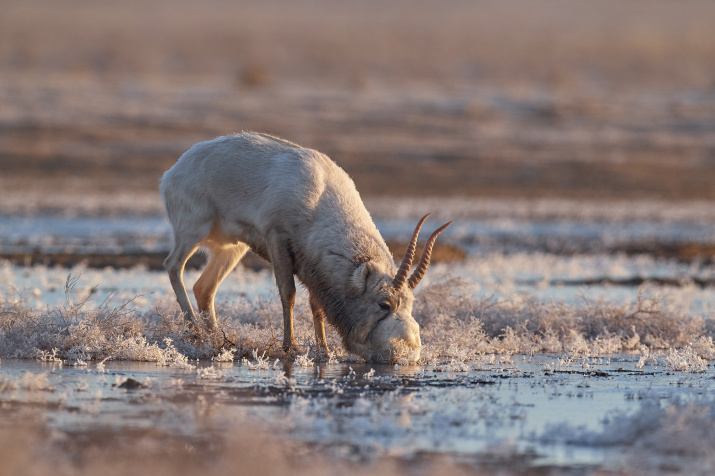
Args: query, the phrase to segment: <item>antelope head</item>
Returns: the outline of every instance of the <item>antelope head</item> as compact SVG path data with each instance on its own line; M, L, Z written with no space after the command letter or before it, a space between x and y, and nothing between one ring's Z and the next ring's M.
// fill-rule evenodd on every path
M399 268L393 277L391 270L384 270L372 262L363 263L357 267L352 277L352 287L361 294L359 307L365 307L358 312L364 316L353 339L346 341L347 348L369 361L388 362L401 357L415 362L420 358L421 345L419 325L412 316L414 297L413 292L425 274L429 265L435 240L452 222L447 223L434 231L425 244L418 262L412 274L407 278L413 262L419 232L424 222L430 214L426 214L417 224Z

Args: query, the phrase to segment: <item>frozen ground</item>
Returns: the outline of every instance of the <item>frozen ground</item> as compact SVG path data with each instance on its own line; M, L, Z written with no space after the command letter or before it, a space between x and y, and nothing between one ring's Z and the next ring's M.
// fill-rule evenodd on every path
M545 0L424 2L417 0L338 2L331 0L202 1L12 0L3 2L0 27L0 251L0 329L0 472L26 475L143 474L179 476L211 473L276 475L395 474L713 474L715 400L712 387L715 190L714 2L706 0L596 1ZM280 360L280 310L269 269L251 265L233 272L218 294L222 333L187 332L160 266L170 242L156 187L161 174L193 143L240 130L267 131L327 153L352 176L386 238L404 241L420 216L432 210L432 223L456 222L439 240L462 249L459 261L435 263L419 288L415 309L425 347L418 365L372 366L345 354L335 333L329 330L330 357L316 356L305 294L299 294L295 319L300 355L293 363ZM68 268L41 265L53 262L72 263Z
M268 445L288 445L294 457L272 457L269 472L313 471L341 463L347 473L366 471L436 471L445 465L460 473L494 473L588 474L600 471L628 474L710 474L715 466L710 450L715 441L715 393L711 360L715 358L712 281L715 269L707 257L687 261L619 250L635 243L710 243L713 232L707 203L690 205L577 206L571 203L485 202L423 201L369 204L386 239L400 238L410 232L418 208L432 207L440 220L449 209L460 218L441 238L468 251L464 261L434 264L418 291L414 317L421 323L424 352L418 365L379 366L361 362L343 351L336 333L329 329L330 357L317 356L305 293L300 291L296 308L296 331L300 349L296 362L281 360L280 308L269 269L254 271L240 266L223 284L216 303L223 332L185 331L165 273L136 267L130 269L1 265L0 276L0 413L29 425L28 438L47 464L76 469L73 458L106 466L111 459L93 457L150 446L149 455L201 453L211 465L231 464L238 447L247 448L243 428L266 435ZM49 220L40 213L0 218L2 248L96 252L165 251L170 238L166 223L154 212L103 218L89 212ZM189 287L199 273L190 269L185 277ZM310 459L316 448L323 464ZM189 466L170 469L180 475Z
M711 372L676 372L664 365L640 365L638 356L572 359L551 355L540 355L531 357L485 356L466 371L457 372L436 366L396 367L361 364L316 364L302 359L291 366L253 358L240 363L196 362L159 366L145 363L115 362L68 367L59 363L4 359L0 383L3 413L32 413L51 429L69 440L107 428L118 434L151 430L167 433L191 446L215 451L231 440L231 434L247 427L266 428L280 436L319 448L323 457L368 465L388 456L410 461L424 455L445 455L478 471L496 462L505 470L528 467L541 470L567 467L581 474L600 469L653 475L664 468L685 474L706 474L714 468L710 449L715 441L712 425L714 403Z
M519 297L574 303L583 296L589 300L605 299L620 304L634 301L639 292L647 288L681 310L707 315L713 302L709 288L715 280L715 271L709 255L715 230L713 209L709 202L575 202L564 200L408 199L371 199L366 202L386 240L406 240L423 211L432 211L435 216L427 223L456 219L440 240L466 250L467 258L459 262L433 265L427 281L438 282L457 277L469 283L474 296ZM62 202L52 216L40 202L20 214L12 213L12 204L5 201L5 215L0 215L0 248L5 255L73 253L80 256L100 253L112 256L155 254L162 258L171 248L171 232L155 193L134 200L90 196L81 201ZM165 273L140 268L93 270L79 264L71 273L82 276L75 290L78 295L97 287L93 301L100 302L112 292L120 301L142 293L139 302L150 304L169 295L170 287ZM0 270L0 285L27 290L28 303L35 306L65 302L63 288L68 272L65 268L13 266L7 261ZM251 272L240 267L222 287L219 297L228 302L237 296L266 296L274 292L271 273ZM186 282L193 282L198 275L189 269ZM128 215L126 205L136 212Z

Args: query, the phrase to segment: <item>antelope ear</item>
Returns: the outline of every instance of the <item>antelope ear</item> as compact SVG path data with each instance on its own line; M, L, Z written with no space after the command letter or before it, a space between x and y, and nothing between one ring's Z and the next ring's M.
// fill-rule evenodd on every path
M352 294L357 295L361 295L365 292L367 281L371 268L368 262L363 262L356 268L352 275L350 279L350 290Z

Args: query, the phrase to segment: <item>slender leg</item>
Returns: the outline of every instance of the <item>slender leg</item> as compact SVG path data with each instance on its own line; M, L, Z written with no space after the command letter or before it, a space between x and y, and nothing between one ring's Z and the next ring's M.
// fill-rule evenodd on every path
M316 343L320 349L327 351L327 342L325 334L325 325L324 327L325 315L323 309L314 298L310 294L309 300L311 309L313 316L316 339Z
M171 284L186 321L192 320L195 321L196 319L184 285L183 277L183 273L186 262L191 255L195 252L198 247L198 243L194 243L190 245L178 241L164 263L165 268L168 272Z
M288 351L295 349L295 342L293 328L293 311L295 300L296 290L293 271L294 271L294 265L292 255L290 248L289 241L276 233L269 235L269 256L274 269L274 273L283 309L284 332L283 341L283 350Z
M214 305L214 300L217 289L226 276L232 271L240 260L250 248L245 243L238 243L240 244L220 247L216 246L211 248L211 253L209 261L203 272L193 287L194 294L198 305L199 313L202 313L208 328L213 330L216 326L216 319Z

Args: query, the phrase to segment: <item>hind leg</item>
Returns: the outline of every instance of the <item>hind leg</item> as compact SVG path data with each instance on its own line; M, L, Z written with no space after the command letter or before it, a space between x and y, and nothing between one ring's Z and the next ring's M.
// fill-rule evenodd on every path
M182 312L184 313L185 320L196 320L195 316L184 285L183 277L183 273L186 262L191 255L195 252L198 247L198 243L193 243L177 242L164 263L165 268L168 272L171 284Z
M173 174L169 172L163 177L160 187L160 191L164 200L166 211L173 230L174 246L164 263L179 305L186 321L195 320L195 315L186 291L183 279L183 273L186 262L210 233L213 225L214 211L207 196L180 175L176 177L176 170Z
M203 240L207 237L211 230L211 222L196 219L197 217L188 216L184 221L184 226L181 226L181 222L176 223L172 219L172 223L174 234L174 247L164 263L165 268L168 272L171 284L182 312L186 321L196 321L196 317L194 313L184 285L183 274L184 268L187 261L195 252ZM187 227L186 223L196 224L195 226ZM172 215L170 212L170 219Z
M248 245L241 243L234 245L210 247L211 256L205 269L193 287L194 294L198 305L199 312L204 314L204 318L208 328L212 329L216 327L216 319L214 305L214 298L219 285L243 257L249 249Z

